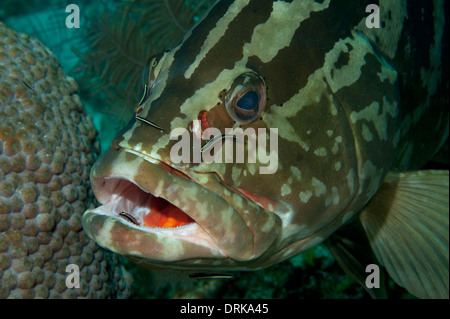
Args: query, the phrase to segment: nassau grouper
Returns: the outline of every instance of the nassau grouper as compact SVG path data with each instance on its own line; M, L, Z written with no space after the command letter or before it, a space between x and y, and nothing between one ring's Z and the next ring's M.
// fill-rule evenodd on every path
M448 2L443 0L425 1L380 0L367 7L367 1L314 0L223 0L217 2L176 47L150 59L146 71L145 92L130 123L116 137L109 150L98 159L91 172L92 188L102 206L86 211L83 217L83 229L101 246L147 266L212 272L261 269L282 261L326 241L340 264L359 281L364 283L367 264L382 265L394 280L414 295L424 298L448 298L449 292L449 182L448 170L420 170L445 143L449 130L448 85Z

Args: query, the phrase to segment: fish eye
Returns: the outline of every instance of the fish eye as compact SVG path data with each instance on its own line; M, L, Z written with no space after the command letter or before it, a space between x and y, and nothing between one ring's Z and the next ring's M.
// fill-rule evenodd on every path
M142 81L144 84L144 90L143 95L138 104L138 108L136 112L137 114L142 110L142 106L148 98L150 94L151 89L158 75L161 68L162 62L165 57L168 50L161 53L153 56L149 58L143 70L142 75Z
M231 87L227 92L225 96L225 102L226 108L230 116L237 122L241 124L249 123L255 120L263 111L266 105L266 99L265 84L262 78L257 74L253 72L248 72L241 75L235 79Z
M257 106L258 108L259 101L259 97L258 95L254 90L246 92L236 103L237 108L245 111L249 111L254 110Z

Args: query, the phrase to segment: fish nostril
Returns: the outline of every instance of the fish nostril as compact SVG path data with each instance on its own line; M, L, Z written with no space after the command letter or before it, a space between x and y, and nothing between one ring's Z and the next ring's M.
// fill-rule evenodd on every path
M194 133L198 138L202 138L202 134L206 131L208 134L210 126L210 125L207 118L208 112L209 111L202 110L198 115L197 120L192 121L189 126L190 131Z
M202 130L205 130L210 127L207 117L208 113L208 112L204 110L200 112L198 116L198 120L200 121Z

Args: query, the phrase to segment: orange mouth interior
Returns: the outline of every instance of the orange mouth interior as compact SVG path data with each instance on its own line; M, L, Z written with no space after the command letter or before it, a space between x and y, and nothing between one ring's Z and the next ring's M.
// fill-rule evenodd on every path
M143 225L147 227L153 227L168 228L182 226L193 222L195 221L177 207L172 204L166 200L160 197L153 197L151 201L150 213L143 217Z

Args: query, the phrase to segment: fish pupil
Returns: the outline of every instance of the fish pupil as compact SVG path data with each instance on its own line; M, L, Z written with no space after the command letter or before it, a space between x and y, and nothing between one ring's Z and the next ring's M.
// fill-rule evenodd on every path
M237 101L236 106L240 108L241 109L250 111L251 110L255 109L258 105L259 101L258 94L254 91L248 91Z

